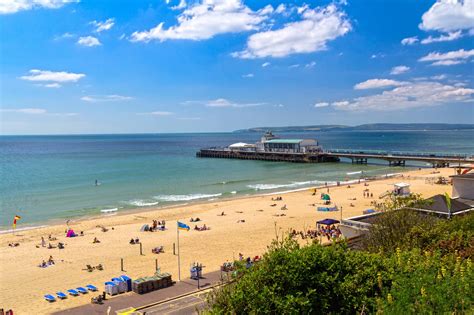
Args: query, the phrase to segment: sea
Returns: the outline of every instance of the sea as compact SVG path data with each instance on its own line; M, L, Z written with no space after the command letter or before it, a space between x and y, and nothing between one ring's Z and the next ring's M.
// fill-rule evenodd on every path
M139 208L143 209L176 205L184 207L194 201L205 201L242 196L288 191L340 181L355 180L361 177L383 175L397 173L417 167L429 167L422 163L413 163L404 167L389 167L387 162L373 160L367 165L354 165L347 160L336 163L307 164L244 160L197 158L196 153L200 148L229 145L238 142L255 143L262 135L254 132L230 133L135 134L105 135L6 136L0 136L0 230L4 232L11 229L13 217L19 214L18 228L27 228L86 217L111 215ZM335 149L437 153L456 153L474 155L474 130L457 131L353 131L293 132L277 134L282 137L317 139L324 149Z

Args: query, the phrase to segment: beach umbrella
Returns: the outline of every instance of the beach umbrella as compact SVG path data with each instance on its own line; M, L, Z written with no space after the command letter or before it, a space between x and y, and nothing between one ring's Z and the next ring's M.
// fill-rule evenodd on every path
M324 194L322 199L325 200L331 200L330 196L328 194Z

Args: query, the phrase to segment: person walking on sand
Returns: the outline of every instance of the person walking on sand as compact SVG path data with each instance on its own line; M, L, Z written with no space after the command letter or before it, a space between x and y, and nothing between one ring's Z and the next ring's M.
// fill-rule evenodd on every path
M46 245L44 237L41 237L41 246L43 247L47 246Z

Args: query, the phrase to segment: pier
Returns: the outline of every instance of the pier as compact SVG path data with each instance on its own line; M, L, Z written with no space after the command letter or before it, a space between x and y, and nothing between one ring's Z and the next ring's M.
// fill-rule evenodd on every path
M196 154L197 157L204 158L224 158L233 159L256 160L302 163L338 162L343 158L351 160L353 164L367 164L369 160L383 160L388 162L390 166L405 166L406 161L411 161L422 162L433 165L431 167L448 167L452 164L459 165L467 163L474 163L474 157L460 154L421 153L405 152L372 152L341 150L331 150L325 151L304 153L296 152L274 152L242 150L231 150L227 148L209 148L199 150Z

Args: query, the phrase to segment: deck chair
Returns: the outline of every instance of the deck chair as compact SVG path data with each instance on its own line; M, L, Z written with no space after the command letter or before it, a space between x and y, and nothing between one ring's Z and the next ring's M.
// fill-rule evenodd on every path
M56 294L59 299L66 299L67 297L67 295L62 292L57 292Z
M81 287L77 287L76 290L81 293L84 294L88 293L88 292L85 288Z
M98 291L98 288L93 285L89 284L85 286L87 287L86 288L89 290L95 292L93 291Z
M45 300L49 302L55 302L56 300L56 299L53 295L49 294L45 295L44 296Z
M76 290L72 289L67 290L68 293L73 296L78 296L79 294Z

